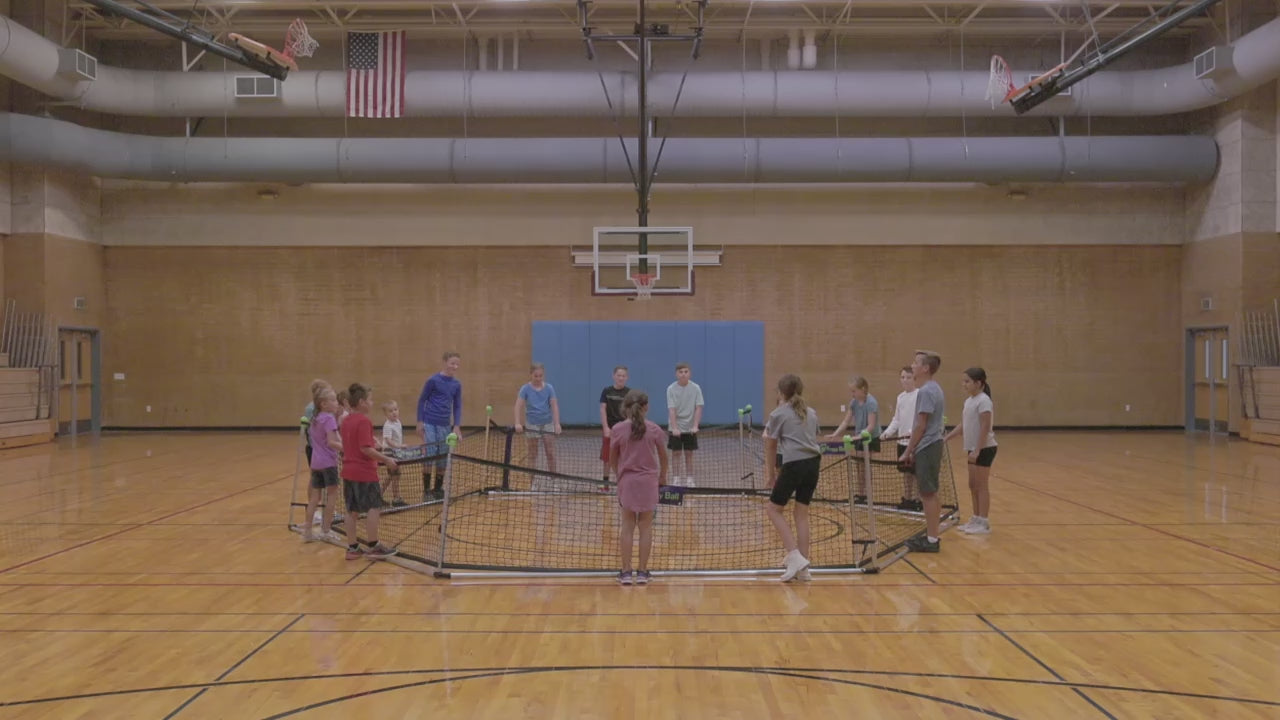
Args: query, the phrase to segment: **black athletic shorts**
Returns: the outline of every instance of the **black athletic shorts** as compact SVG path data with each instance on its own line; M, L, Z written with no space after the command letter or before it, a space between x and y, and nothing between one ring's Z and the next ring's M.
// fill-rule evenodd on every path
M793 493L797 502L806 505L810 504L817 487L821 465L821 455L782 464L769 500L775 505L785 507Z
M384 501L381 494L380 484L376 482L355 482L348 480L343 480L343 487L344 499L348 512L362 513L384 507Z
M672 435L668 433L668 449L672 451L694 451L698 449L698 439L696 433L690 433L686 432L679 435Z
M322 489L330 487L336 487L339 482L339 475L337 467L334 467L316 470L316 469L311 470L310 483L310 487L314 489Z
M997 453L998 446L992 446L978 450L978 455L976 459L972 464L981 467L991 467Z
M871 452L879 452L881 448L880 439L878 436L872 438L868 444ZM854 441L852 448L856 451L861 452L863 449L863 440L860 438Z

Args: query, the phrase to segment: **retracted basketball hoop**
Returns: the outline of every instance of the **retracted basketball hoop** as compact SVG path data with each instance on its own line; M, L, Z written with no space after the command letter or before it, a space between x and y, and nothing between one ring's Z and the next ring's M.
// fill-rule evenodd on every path
M228 39L246 52L262 60L293 71L298 69L294 57L311 57L320 44L310 36L306 24L301 18L297 18L289 25L283 50L279 51L262 43L237 33L228 33Z

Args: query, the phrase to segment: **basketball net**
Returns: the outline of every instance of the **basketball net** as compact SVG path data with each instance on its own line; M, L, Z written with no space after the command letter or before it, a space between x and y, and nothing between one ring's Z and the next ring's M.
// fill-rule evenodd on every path
M989 81L986 95L986 99L990 102L993 109L999 104L1007 100L1015 89L1010 68L1005 60L1000 55L993 55L991 60Z
M636 289L636 298L640 300L649 300L652 296L653 286L657 276L651 274L639 273L631 275L631 279L633 284Z
M318 48L319 43L309 35L307 26L301 18L297 18L289 26L286 37L283 53L291 58L296 57L311 57Z

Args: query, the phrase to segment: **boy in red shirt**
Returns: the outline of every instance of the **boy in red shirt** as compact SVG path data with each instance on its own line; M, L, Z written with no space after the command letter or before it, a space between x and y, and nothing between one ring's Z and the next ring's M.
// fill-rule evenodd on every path
M396 550L382 545L378 539L380 508L384 506L377 470L377 463L381 462L394 472L397 468L395 461L379 452L376 447L368 414L372 407L372 389L354 382L347 391L352 412L339 427L344 451L344 461L342 467L343 490L347 513L346 529L349 543L345 558L350 560L363 558L382 559L397 554ZM366 513L366 528L368 532L368 549L361 551L357 538L357 525L360 513Z

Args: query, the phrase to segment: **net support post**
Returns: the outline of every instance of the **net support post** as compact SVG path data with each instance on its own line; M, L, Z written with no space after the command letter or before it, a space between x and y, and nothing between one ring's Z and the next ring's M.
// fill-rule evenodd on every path
M446 437L447 455L444 480L442 484L443 492L441 515L441 534L439 558L437 564L437 573L443 573L445 564L450 500L452 493L452 475L454 451L458 443L458 436L452 432Z
M741 481L745 480L746 476L745 458L746 454L746 446L744 426L745 408L738 410L738 424L739 446L738 458L739 462L739 471L738 476Z
M291 491L291 497L288 521L288 525L291 529L294 525L295 510L297 505L298 478L300 474L302 463L302 459L305 455L306 434L308 430L307 424L304 424L300 427L296 452L295 471ZM304 518L305 522L310 523L310 518ZM304 533L308 526L303 526ZM307 420L304 416L303 421Z
M872 474L871 449L869 435L863 434L863 446L864 460L863 464L866 486L865 499L869 516L868 524L870 536L873 542L870 560L870 568L872 572L878 572L879 567L877 546L879 542L876 526L875 497Z

